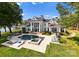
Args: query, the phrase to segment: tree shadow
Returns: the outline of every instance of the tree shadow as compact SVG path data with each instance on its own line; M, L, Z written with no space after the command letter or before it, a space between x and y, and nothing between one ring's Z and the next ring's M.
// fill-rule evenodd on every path
M75 43L79 45L79 37L74 37L71 39L77 42Z
M79 37L73 37L72 39L78 42L79 42Z
M0 47L7 47L5 46L0 44Z

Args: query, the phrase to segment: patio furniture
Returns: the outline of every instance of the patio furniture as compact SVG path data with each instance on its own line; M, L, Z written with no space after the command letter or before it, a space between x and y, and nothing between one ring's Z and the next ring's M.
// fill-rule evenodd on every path
M19 41L14 44L13 45L13 46L18 47L19 47L25 43L27 41Z
M13 34L10 34L7 38L9 40L16 35Z
M13 42L9 41L8 41L7 44L11 44L12 46Z

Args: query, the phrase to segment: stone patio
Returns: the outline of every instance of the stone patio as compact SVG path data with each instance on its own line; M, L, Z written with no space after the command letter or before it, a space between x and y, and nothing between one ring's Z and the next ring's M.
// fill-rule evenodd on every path
M45 35L41 35L37 34L39 35L37 36L44 37L44 39L41 43L40 45L37 45L29 43L30 41L31 40L27 40L23 43L25 44L23 44L19 47L14 46L16 45L11 45L7 44L7 42L2 43L2 45L8 46L16 49L26 48L29 49L43 53L45 53L47 45L51 44L49 43L52 42L52 38L54 38L55 34L49 36Z

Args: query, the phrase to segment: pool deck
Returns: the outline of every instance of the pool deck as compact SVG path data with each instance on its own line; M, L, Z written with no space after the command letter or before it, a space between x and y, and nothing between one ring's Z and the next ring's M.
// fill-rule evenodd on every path
M28 41L26 41L26 42L23 46L23 48L27 48L33 50L40 52L45 53L47 45L51 42L51 39L50 38L46 36L44 40L42 41L40 45L28 44ZM43 37L44 37L44 36L43 35Z
M40 34L36 34L37 35L41 37L44 37L44 40L40 43L42 44L38 45L27 43L31 41L30 40L26 40L24 44L23 43L20 47L16 47L11 45L7 45L7 44L6 41L4 45L17 49L25 48L29 49L43 53L45 53L47 45L49 45L52 40L52 38L55 34L49 36L45 35L40 35L42 34L38 35ZM35 35L35 34L34 34L34 35Z

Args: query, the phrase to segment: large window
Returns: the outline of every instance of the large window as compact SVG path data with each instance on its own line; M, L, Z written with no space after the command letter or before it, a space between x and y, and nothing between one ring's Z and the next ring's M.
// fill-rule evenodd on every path
M57 32L57 28L52 28L52 32Z
M39 27L39 23L34 23L34 27Z
M33 27L32 27L34 32L39 32L39 23L33 23Z

